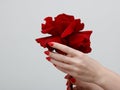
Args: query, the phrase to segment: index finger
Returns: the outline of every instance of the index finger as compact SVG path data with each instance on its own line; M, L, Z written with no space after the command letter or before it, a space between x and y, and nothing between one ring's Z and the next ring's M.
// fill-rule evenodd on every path
M69 55L74 55L75 56L81 53L81 54L83 53L79 51L65 45L55 42L50 42L48 43L49 45L50 46L63 52Z

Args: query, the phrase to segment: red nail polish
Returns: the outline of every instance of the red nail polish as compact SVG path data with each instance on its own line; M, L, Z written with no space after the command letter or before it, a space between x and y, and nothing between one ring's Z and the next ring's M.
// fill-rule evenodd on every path
M63 78L68 79L69 79L69 75L68 74Z
M70 80L73 84L74 82L75 84L76 80L75 78L71 78Z
M67 75L63 78L66 79L67 79Z
M43 52L47 55L49 55L49 51L47 51Z
M53 42L49 42L48 44L49 46L53 46L54 45Z
M46 57L46 58L49 62L51 59L50 57Z

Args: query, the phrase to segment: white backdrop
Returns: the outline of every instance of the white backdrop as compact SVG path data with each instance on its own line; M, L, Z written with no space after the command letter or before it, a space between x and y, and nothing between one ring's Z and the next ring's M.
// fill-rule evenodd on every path
M119 73L120 73L120 57L119 53L120 49L120 9L119 0L0 0L0 90L65 90L65 85L64 74L61 72L55 69L54 66L45 60L44 49L38 45L35 41L35 38L41 37L42 36L40 32L40 25L43 21L43 18L47 16L51 16L53 17L61 13L64 13L73 15L77 18L81 18L83 22L84 22L86 26L85 29L92 29L93 33L91 38L92 46L93 50L90 56L94 58L104 65L105 66Z

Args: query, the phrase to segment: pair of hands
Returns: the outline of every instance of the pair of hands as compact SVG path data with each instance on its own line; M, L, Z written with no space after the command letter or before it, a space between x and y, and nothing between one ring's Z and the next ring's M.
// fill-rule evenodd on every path
M73 88L75 89L73 90L104 90L101 88L97 85L96 85L99 80L100 78L101 80L101 74L103 70L103 66L96 61L85 54L79 51L64 45L54 42L47 43L50 44L48 45L63 52L67 54L65 55L64 55L54 52L45 51L45 55L46 53L49 57L46 58L50 61L50 62L56 66L56 68L63 72L72 76L76 79L75 85L77 86ZM80 89L82 88L89 88L87 89Z

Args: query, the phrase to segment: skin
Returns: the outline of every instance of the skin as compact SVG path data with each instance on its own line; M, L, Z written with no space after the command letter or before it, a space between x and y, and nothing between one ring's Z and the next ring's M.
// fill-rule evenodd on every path
M52 47L62 51L68 55L64 55L57 53L53 52L49 52L49 55L47 55L51 58L50 61L52 64L56 65L56 68L63 72L72 76L77 80L74 84L77 86L73 89L76 90L120 90L120 76L114 72L112 71L111 71L103 66L95 60L87 55L79 51L64 45L54 42L51 43L54 44L50 47Z
M75 90L105 90L103 88L93 83L90 83L82 81L76 80L75 84L74 82L73 84L76 86L72 89Z

